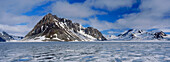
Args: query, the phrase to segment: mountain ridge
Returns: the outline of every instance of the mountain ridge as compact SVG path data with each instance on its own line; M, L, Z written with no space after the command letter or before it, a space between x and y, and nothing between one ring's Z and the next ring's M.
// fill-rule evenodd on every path
M109 37L110 39L121 40L167 40L164 38L168 35L166 34L162 31L156 31L158 32L151 31L147 31L139 29L130 29L126 31L121 34L120 34L117 36L113 38Z
M0 34L0 42L4 42L12 40L20 40L24 37L20 36L16 36L10 35L6 32L5 31L1 31Z
M83 27L78 23L72 23L72 21L64 18L59 18L55 15L53 15L50 13L46 15L34 26L34 28L25 36L24 40L31 39L37 40L38 39L42 38L41 41L43 38L43 41L87 41L102 40L106 40L106 39L102 34L101 32L94 28L90 27L85 28Z

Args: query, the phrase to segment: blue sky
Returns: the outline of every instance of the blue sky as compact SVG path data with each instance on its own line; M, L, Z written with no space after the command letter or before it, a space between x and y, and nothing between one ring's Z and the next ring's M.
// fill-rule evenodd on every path
M6 31L11 34L15 35L19 35L23 36L27 34L42 17L48 13L51 13L60 17L66 18L71 20L74 22L79 23L86 27L90 26L96 28L101 31L104 35L107 35L112 34L117 35L124 31L128 29L132 29L155 30L160 30L169 33L170 31L170 7L167 6L170 6L170 0L119 0L35 0L8 0L4 0L6 1L1 0L0 3L0 30L2 30Z

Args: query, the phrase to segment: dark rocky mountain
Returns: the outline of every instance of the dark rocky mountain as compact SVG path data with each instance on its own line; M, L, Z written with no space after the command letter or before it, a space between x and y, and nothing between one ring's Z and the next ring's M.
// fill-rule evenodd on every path
M166 36L168 35L166 34L162 31L159 32L155 32L154 34L154 38L158 39L159 40L163 39L165 35Z
M24 38L20 36L14 36L10 35L4 31L3 31L1 32L0 33L0 42L4 42L12 40L18 40Z
M0 33L0 41L3 42L14 39L13 37L4 31L3 31L1 32Z
M0 37L0 42L5 42L6 40Z
M123 33L119 35L118 36L119 39L124 40L154 40L155 39L160 40L164 39L164 36L168 36L162 31L158 32L151 32L153 31L148 32L143 30L137 29L131 29L127 31L126 31Z
M51 41L86 41L101 40L106 40L106 39L97 29L90 27L85 28L83 27L78 23L74 23L70 20L63 18L59 18L55 15L53 15L50 13L46 15L45 15L42 20L40 20L32 30L25 36L24 40L28 40L32 39L36 40Z

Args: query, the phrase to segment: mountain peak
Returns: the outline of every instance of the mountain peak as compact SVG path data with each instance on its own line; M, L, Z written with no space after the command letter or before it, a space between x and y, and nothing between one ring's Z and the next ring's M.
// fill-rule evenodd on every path
M49 15L53 15L50 13L46 14Z
M0 31L0 42L4 42L12 40L20 40L24 38L20 36L15 36L11 35L4 31Z
M54 16L50 13L46 14L44 17L46 18L50 18Z
M106 40L105 38L97 29L93 28L86 28L82 27L79 23L72 23L72 21L64 18L59 18L55 15L53 15L50 13L46 15L43 17L44 18L39 21L41 22L38 22L36 26L25 36L25 39L36 39L40 37L42 37L44 38L39 40L50 41L91 41L96 39L97 40Z
M0 34L9 35L8 33L4 31L0 31Z
M8 40L13 40L13 37L4 31L3 30L0 34L0 42L4 42Z
M58 17L55 15L51 15L53 14L49 13L43 17L37 24L37 25L41 25L46 24L53 23L58 20L56 18Z
M9 35L7 32L3 31L2 32L3 34L8 35Z
M129 29L128 32L132 32L139 33L143 32L143 30L139 29Z

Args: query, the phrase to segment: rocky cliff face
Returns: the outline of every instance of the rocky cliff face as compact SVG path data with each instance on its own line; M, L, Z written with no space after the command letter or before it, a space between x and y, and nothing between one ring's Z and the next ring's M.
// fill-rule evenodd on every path
M154 38L155 38L160 40L164 38L164 36L167 36L167 34L166 34L162 31L154 33Z
M34 28L25 36L24 40L31 39L37 40L40 39L38 40L49 41L86 41L101 40L106 40L106 39L98 30L91 27L86 28L82 27L79 23L72 23L72 21L64 18L59 18L55 15L53 15L50 13L46 15L45 15L42 20L40 20Z
M0 38L0 42L5 42L6 40L1 37Z
M102 32L100 32L96 29L91 27L87 27L86 29L85 27L85 34L91 35L93 37L97 38L97 40L106 40L106 38L100 33Z
M158 32L148 32L143 30L137 29L131 29L119 35L118 36L119 39L122 40L152 40L156 39L160 40L164 38L164 36L168 36L163 32L162 31Z

